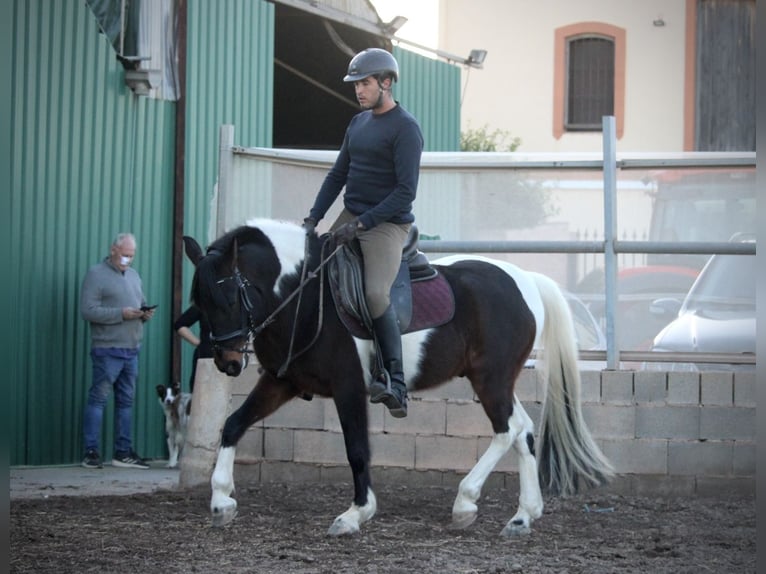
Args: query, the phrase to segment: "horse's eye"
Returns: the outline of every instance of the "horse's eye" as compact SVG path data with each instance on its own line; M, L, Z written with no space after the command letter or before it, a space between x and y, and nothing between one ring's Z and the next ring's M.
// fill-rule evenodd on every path
M237 290L235 289L229 289L225 291L225 295L227 302L231 308L232 307L237 303Z

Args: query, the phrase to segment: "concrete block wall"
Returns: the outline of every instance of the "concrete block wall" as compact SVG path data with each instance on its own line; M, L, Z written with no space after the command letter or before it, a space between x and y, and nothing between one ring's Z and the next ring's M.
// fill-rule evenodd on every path
M607 488L618 492L679 495L705 494L713 496L736 491L751 493L755 491L756 427L756 383L754 373L691 373L624 371L583 371L581 392L584 417L593 435L619 475ZM467 380L457 379L433 390L412 394L407 419L394 419L382 405L369 405L373 474L376 483L391 481L424 484L455 484L476 462L487 447L494 433ZM236 458L238 479L271 480L350 480L342 434L333 401L317 398L311 401L296 399L251 428L239 444ZM537 370L524 369L515 391L537 428L546 386ZM512 450L501 460L491 480L509 488L518 485L516 457ZM231 408L239 407L257 378L257 367L250 366L235 382Z

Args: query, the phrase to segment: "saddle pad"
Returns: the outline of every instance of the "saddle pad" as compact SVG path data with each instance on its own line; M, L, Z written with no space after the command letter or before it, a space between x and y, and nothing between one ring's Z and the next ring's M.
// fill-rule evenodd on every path
M452 320L454 313L454 295L448 282L440 273L430 280L419 281L411 284L412 294L412 317L409 327L402 333L407 333L442 325ZM346 327L354 337L364 339L371 339L371 334L361 321L347 313L343 307L336 302L335 306L339 316Z

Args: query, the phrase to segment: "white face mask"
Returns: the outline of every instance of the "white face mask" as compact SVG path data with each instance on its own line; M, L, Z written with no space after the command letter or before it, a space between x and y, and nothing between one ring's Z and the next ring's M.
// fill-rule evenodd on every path
M125 256L121 256L120 259L120 264L124 266L129 266L132 262L132 257Z

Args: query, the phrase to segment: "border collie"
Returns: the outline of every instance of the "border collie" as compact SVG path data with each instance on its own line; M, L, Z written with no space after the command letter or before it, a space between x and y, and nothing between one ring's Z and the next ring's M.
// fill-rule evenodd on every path
M169 456L167 467L175 469L178 465L178 459L184 444L191 407L192 393L181 393L180 383L176 382L171 386L157 385L156 389L165 417L165 426Z

